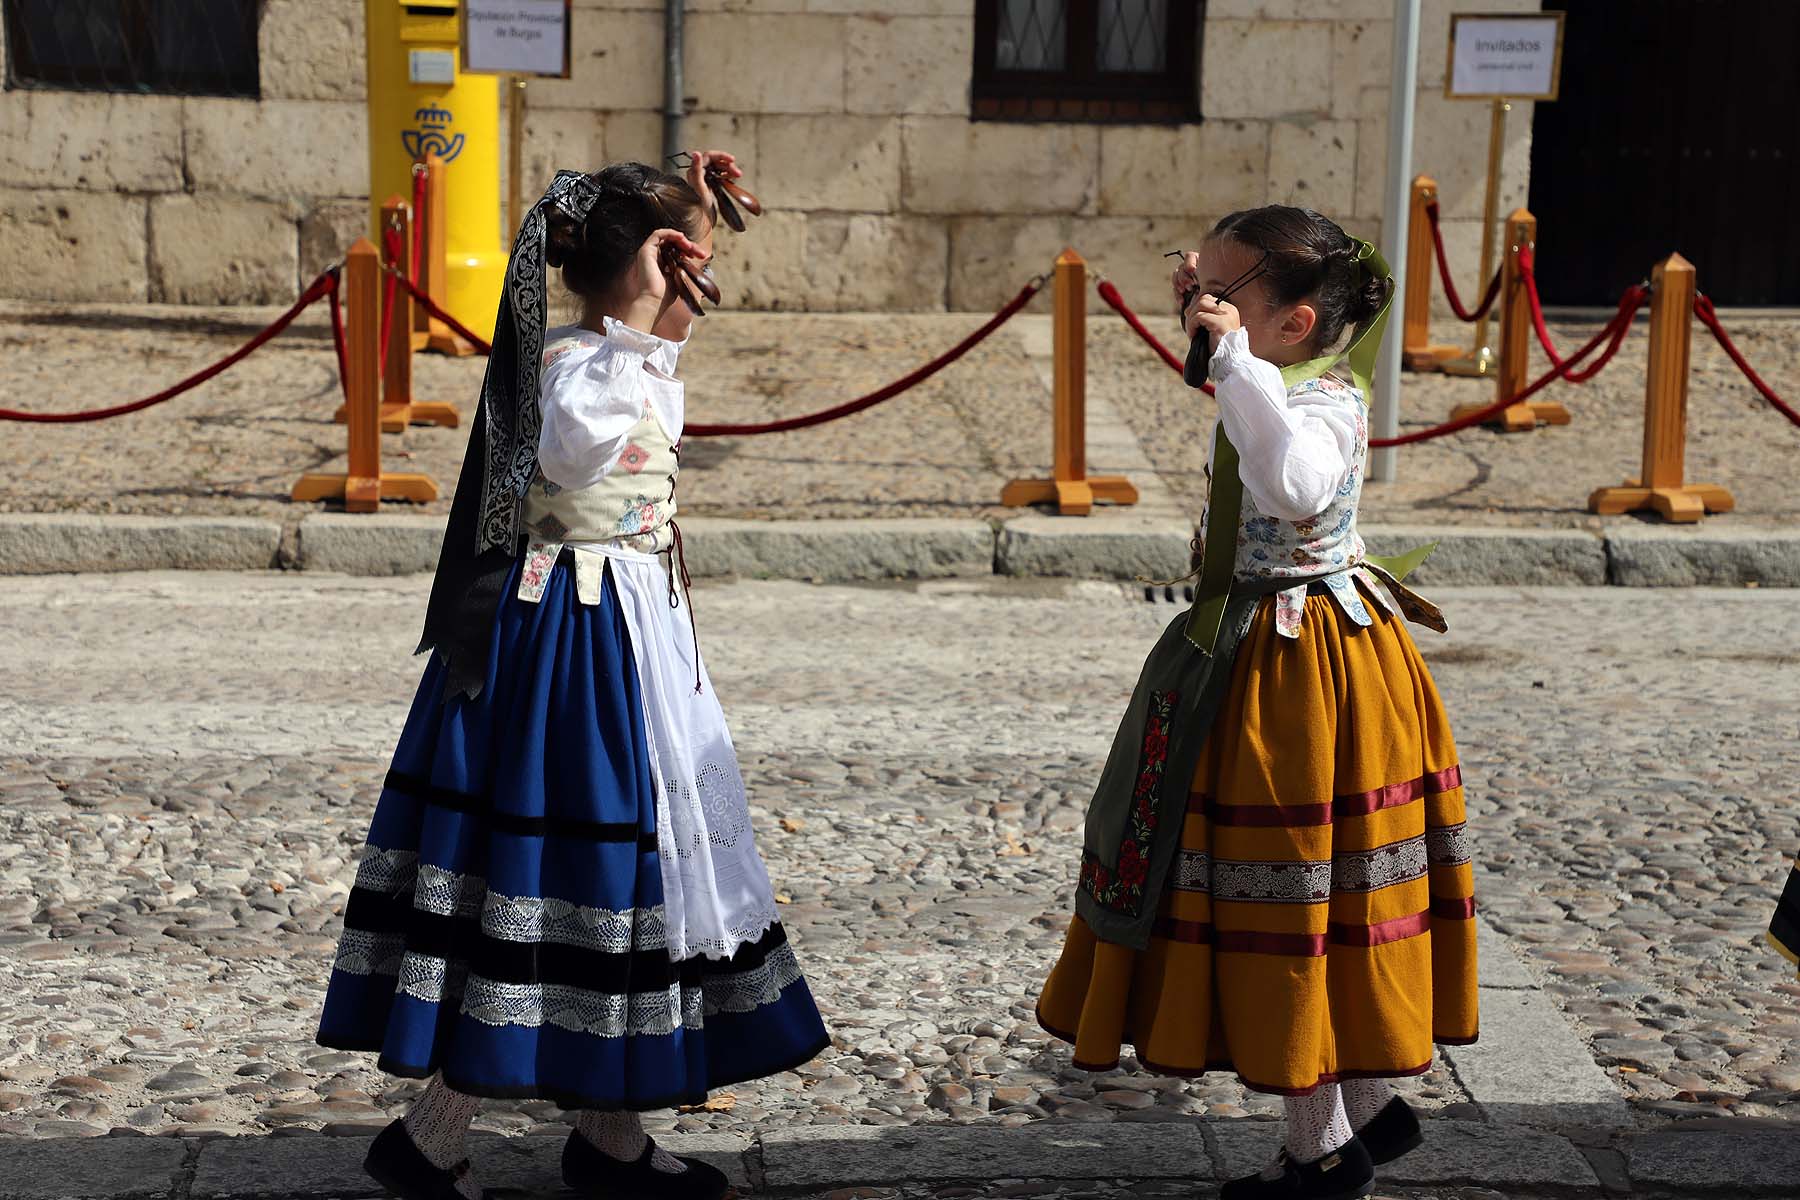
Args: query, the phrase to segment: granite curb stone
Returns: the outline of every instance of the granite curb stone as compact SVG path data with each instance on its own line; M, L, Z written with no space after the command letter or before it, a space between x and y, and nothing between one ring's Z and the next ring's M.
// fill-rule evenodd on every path
M1017 1128L914 1128L863 1126L812 1127L764 1134L760 1140L763 1168L771 1190L823 1189L886 1183L1039 1178L1090 1180L1127 1176L1143 1179L1208 1179L1213 1165L1203 1136L1195 1124L1095 1126L1061 1122L1033 1124Z
M1684 1131L1677 1128L1666 1132L1645 1133L1628 1141L1623 1148L1628 1171L1639 1193L1679 1195L1711 1191L1737 1196L1793 1196L1800 1193L1800 1135L1790 1130L1761 1129L1741 1131L1711 1130Z
M1438 543L1435 553L1407 580L1422 587L1462 585L1529 586L1601 585L1607 583L1607 552L1601 536L1581 530L1558 530L1366 525L1360 530L1371 554L1396 554L1423 544Z
M883 518L789 521L695 518L683 522L689 566L695 577L785 578L837 582L968 577L992 574L1121 580L1174 578L1187 572L1191 530L1181 520L1147 520L1119 510L1099 510L1089 519L1026 514L995 525L980 520ZM1777 529L1685 529L1633 524L1594 531L1369 525L1362 530L1371 552L1389 553L1436 540L1438 549L1412 578L1420 586L1800 586L1800 533ZM265 570L280 566L281 527L275 522L250 518L0 513L0 575L157 570ZM435 569L445 527L441 516L382 512L376 514L312 513L298 522L298 569L364 576L415 575Z
M188 1194L189 1200L216 1200L266 1198L270 1200L351 1200L384 1195L382 1187L361 1169L369 1141L360 1137L302 1137L220 1138L204 1144Z
M444 536L445 518L436 516L389 514L314 513L301 519L298 530L300 566L304 569L363 576L406 575L435 571Z
M131 1200L171 1195L176 1187L192 1143L177 1139L127 1138L74 1138L50 1140L0 1140L0 1200Z
M689 570L695 578L734 575L751 578L816 578L833 582L952 577L993 573L994 535L987 523L977 521L886 519L776 522L692 517L681 522ZM300 524L301 567L357 575L394 575L434 571L444 534L443 517L377 514L366 517L324 512L305 517Z
M833 582L946 578L989 575L994 571L994 532L987 523L973 520L885 518L803 521L761 521L697 517L681 522L689 572L696 577L732 575L748 578L816 579Z
M1123 1179L1211 1183L1251 1173L1265 1165L1282 1142L1281 1122L1223 1120L1124 1125L1048 1122L1013 1128L825 1126L773 1131L754 1140L735 1134L666 1134L658 1138L670 1150L714 1163L742 1190L806 1195L860 1188L1034 1180L1082 1183ZM1619 1135L1590 1130L1546 1131L1465 1120L1428 1120L1424 1146L1380 1170L1384 1186L1405 1189L1481 1188L1509 1195L1626 1196L1663 1199L1792 1196L1800 1170L1800 1141L1789 1130L1762 1125L1737 1130L1709 1120L1702 1129L1669 1128ZM0 1200L363 1200L382 1193L360 1168L368 1143L364 1136L133 1138L0 1139ZM479 1133L469 1147L478 1173L488 1186L536 1194L560 1193L561 1136L503 1137ZM1596 1148L1628 1173L1603 1184L1588 1158ZM1585 1134L1601 1136L1586 1152L1575 1143ZM748 1163L759 1156L762 1168L753 1178Z
M1614 526L1607 530L1608 581L1616 585L1642 587L1693 586L1800 586L1800 531L1773 529L1742 530L1719 527L1675 527L1637 523Z
M1001 527L994 567L996 574L1011 576L1044 576L1098 579L1175 579L1188 573L1194 529L1187 523L1143 521L1096 509L1096 515L1085 518L1069 518L1038 514L1022 516L1005 522Z
M275 567L282 532L279 523L251 518L21 513L0 515L0 575L181 569L206 570L262 570Z
M1436 1120L1426 1123L1426 1141L1420 1149L1380 1168L1382 1182L1408 1186L1470 1185L1501 1189L1551 1186L1568 1189L1599 1190L1599 1181L1584 1157L1567 1139L1553 1134L1462 1121ZM1281 1146L1283 1126L1278 1122L1211 1122L1208 1127L1220 1153L1220 1179L1237 1178L1263 1169Z

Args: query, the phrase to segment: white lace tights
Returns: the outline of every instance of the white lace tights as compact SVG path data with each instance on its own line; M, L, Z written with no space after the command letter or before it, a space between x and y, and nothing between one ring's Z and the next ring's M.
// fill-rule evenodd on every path
M1382 1111L1395 1095L1393 1087L1385 1078L1347 1080L1340 1085L1344 1106L1351 1128L1360 1134L1372 1119Z
M609 1157L633 1164L640 1158L649 1139L637 1114L629 1111L607 1112L590 1110L579 1113L576 1119L576 1128L579 1134ZM652 1168L662 1173L675 1174L686 1171L686 1164L658 1146L651 1157Z
M1354 1135L1344 1104L1342 1093L1337 1084L1326 1084L1317 1088L1311 1095L1287 1098L1284 1103L1287 1126L1285 1144L1289 1156L1298 1163L1314 1162L1349 1142Z
M480 1099L453 1090L443 1083L441 1076L434 1076L426 1089L408 1109L403 1119L403 1125L408 1135L427 1160L435 1167L448 1170L466 1158L466 1136L468 1128L479 1108ZM456 1191L468 1200L481 1200L481 1189L470 1171L457 1180Z

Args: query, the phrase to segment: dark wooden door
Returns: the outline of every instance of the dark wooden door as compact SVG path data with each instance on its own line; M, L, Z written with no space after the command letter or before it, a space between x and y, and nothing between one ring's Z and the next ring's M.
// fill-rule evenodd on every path
M1800 56L1800 2L1790 0L1549 0L1543 8L1567 12L1560 99L1535 106L1529 206L1540 221L1538 272L1547 304L1612 305L1625 287L1646 277L1652 263L1676 250L1695 263L1700 287L1721 305L1800 306Z

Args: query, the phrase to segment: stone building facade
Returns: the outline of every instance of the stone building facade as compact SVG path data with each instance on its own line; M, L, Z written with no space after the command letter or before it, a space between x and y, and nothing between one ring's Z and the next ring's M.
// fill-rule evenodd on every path
M786 310L988 310L1071 244L1145 307L1162 302L1163 251L1188 244L1225 211L1271 201L1308 204L1364 235L1380 235L1393 0L1206 0L1198 38L1198 120L1168 125L974 119L970 100L976 33L972 0L687 0L687 142L736 150L771 212L745 236L722 236L719 275L734 306ZM257 98L187 97L13 88L0 94L0 297L218 305L283 302L366 227L368 179L362 0L262 0ZM523 151L529 192L554 170L657 155L661 140L662 0L574 0L573 79L532 82ZM1425 0L1414 164L1439 178L1453 261L1473 286L1487 142L1487 106L1442 97L1450 0ZM1509 122L1501 211L1525 202L1532 106L1520 104ZM1537 9L1539 0L1483 0L1480 11Z

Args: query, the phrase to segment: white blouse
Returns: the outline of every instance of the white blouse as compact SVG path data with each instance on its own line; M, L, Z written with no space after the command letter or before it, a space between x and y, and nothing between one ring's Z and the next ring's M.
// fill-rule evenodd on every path
M1224 430L1239 454L1241 480L1259 512L1288 521L1301 521L1325 511L1346 482L1357 454L1358 434L1355 415L1343 405L1307 402L1307 392L1291 397L1278 367L1251 354L1246 331L1239 327L1222 337L1209 364Z
M609 317L604 319L604 334L576 325L547 330L539 396L542 421L538 448L539 466L546 480L570 491L593 486L617 466L629 433L650 407L674 442L679 440L684 421L684 386L674 375L685 342L677 343L640 331Z

